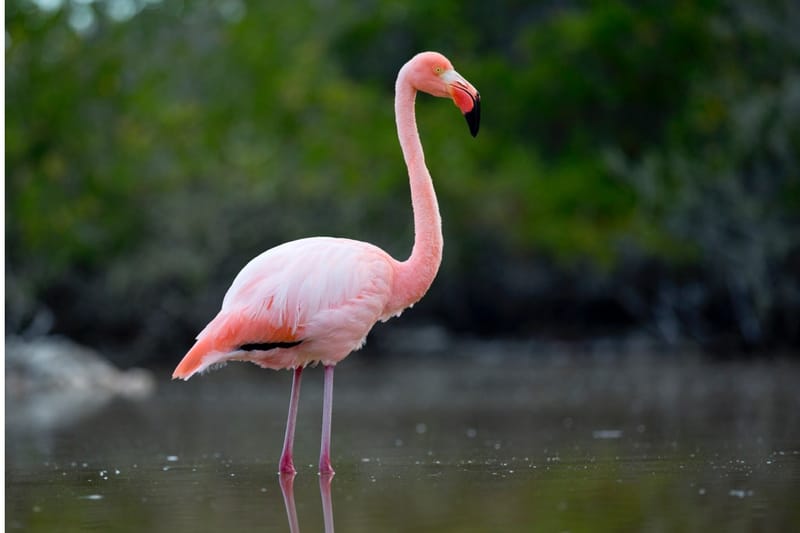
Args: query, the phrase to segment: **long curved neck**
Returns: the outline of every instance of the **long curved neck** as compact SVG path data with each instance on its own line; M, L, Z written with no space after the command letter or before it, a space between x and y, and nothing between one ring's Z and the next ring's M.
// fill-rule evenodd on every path
M398 135L403 154L408 170L414 219L415 239L411 255L407 260L397 264L396 274L393 286L393 298L388 307L393 311L398 312L418 301L427 291L434 279L441 263L443 242L439 209L431 177L425 163L424 155L417 128L414 108L417 91L407 78L408 69L404 67L400 72L396 84L395 109Z

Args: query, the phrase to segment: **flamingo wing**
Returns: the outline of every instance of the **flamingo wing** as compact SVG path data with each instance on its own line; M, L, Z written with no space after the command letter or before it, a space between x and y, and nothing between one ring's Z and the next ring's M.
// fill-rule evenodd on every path
M326 364L334 364L362 345L366 335L377 320L384 317L392 284L393 270L391 257L380 249L367 243L347 239L316 237L289 242L266 251L249 262L236 277L224 298L220 313L197 335L197 341L174 371L173 378L186 378L213 365L230 360L249 360L266 368L290 368L320 361Z

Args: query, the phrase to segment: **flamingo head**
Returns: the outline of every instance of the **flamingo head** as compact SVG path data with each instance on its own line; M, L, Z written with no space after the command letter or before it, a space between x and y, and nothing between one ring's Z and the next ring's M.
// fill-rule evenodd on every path
M478 133L480 121L480 95L476 88L455 71L450 61L444 56L436 52L422 52L414 57L408 65L411 69L412 83L416 89L438 97L451 98L464 115L466 119L473 137Z

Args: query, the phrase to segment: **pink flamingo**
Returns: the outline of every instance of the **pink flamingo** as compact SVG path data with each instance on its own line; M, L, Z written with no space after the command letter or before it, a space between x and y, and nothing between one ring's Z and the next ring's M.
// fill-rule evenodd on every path
M421 299L430 286L440 266L443 244L438 204L417 131L414 107L417 90L451 99L465 116L472 135L477 135L480 115L480 97L478 91L456 72L448 59L436 52L424 52L415 56L400 69L396 84L395 107L398 136L408 170L414 219L415 239L411 255L406 261L398 261L373 244L343 238L315 237L288 242L266 251L249 262L236 277L224 298L220 312L199 334L196 342L175 369L172 378L186 379L217 364L229 361L249 361L267 369L295 369L279 472L295 473L292 452L302 370L309 364L323 363L324 369L323 418L319 470L321 474L332 474L330 451L333 377L334 365L364 344L367 334L378 320L388 320Z

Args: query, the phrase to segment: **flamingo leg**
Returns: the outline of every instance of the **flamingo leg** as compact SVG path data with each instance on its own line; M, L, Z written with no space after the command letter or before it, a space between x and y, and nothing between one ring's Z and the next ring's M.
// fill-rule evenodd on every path
M298 407L301 381L301 377L303 366L297 366L294 371L294 374L290 399L289 409L287 417L286 431L283 449L280 461L280 473L291 474L297 473L293 464L293 446L297 413Z
M331 429L332 407L333 385L334 365L326 365L324 368L324 387L322 428L319 470L320 474L329 475L334 473L331 463L330 449L331 437Z

